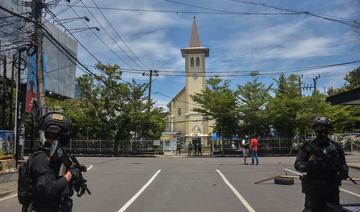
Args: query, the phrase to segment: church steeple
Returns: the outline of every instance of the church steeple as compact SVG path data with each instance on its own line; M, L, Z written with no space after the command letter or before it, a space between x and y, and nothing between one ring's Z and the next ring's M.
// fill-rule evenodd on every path
M201 45L196 22L195 17L194 18L192 24L192 28L189 45L188 47L184 48L181 49L181 53L184 58L187 56L185 55L196 54L204 54L204 57L208 57L209 55L209 49L205 47L202 47Z
M201 45L198 33L197 24L196 26L195 16L194 16L192 25L192 29L189 45L189 47L201 47Z

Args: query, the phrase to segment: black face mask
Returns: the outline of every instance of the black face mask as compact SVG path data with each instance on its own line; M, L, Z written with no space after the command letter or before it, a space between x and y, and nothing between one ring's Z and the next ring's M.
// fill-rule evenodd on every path
M315 131L316 136L319 141L322 142L327 142L328 140L328 136L329 132L326 130L317 130L319 131Z

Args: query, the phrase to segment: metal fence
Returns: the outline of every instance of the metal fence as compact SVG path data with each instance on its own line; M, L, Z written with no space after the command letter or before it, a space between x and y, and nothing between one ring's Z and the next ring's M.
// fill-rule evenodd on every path
M293 154L297 152L298 151L291 151L291 148L292 144L291 139L285 138L260 138L259 141L260 146L258 151L260 155L284 155ZM214 143L214 153L215 155L219 154L234 155L242 155L241 141L237 140L236 141L232 140L227 140L223 142L223 145L220 141Z
M355 134L351 134L347 133L348 134L336 134L330 135L330 139L342 145L343 148L345 152L350 153L360 153L360 135ZM313 136L303 137L305 139L301 140L298 136L295 136L292 146L294 149L298 149L303 143L304 141L302 140L311 140L315 139L315 138L314 134Z
M339 143L343 146L345 152L354 153L360 153L360 135L354 134L336 134L332 136L331 135L332 140L333 140Z
M162 146L158 145L154 145L154 140L121 140L116 142L115 140L71 140L70 144L65 148L73 153L78 154L98 154L102 155L123 154L157 154L162 152Z
M159 141L149 140L121 140L117 142L113 140L71 140L70 144L66 146L66 150L75 154L92 155L136 154L163 154L163 147ZM303 143L304 138L307 140L311 140L316 137L303 137L300 140L299 136L295 136L293 139L285 138L270 139L260 138L259 140L260 144L259 151L259 155L292 155L296 154ZM219 154L236 155L242 155L240 141L227 140L222 143L220 142L213 142L213 150L210 145L208 146L203 146L202 149L203 153L207 152L210 154L211 150L215 155ZM360 152L360 136L351 134L337 134L329 136L332 138L331 139L341 144L346 152L351 153ZM25 142L25 153L28 153L30 149L30 143L27 139ZM182 152L187 152L187 145L183 144Z
M74 154L85 155L103 155L126 154L162 154L162 145L154 145L159 143L152 140L121 140L116 142L115 140L71 140L69 144L63 149ZM25 145L25 153L30 153L30 142L26 140Z

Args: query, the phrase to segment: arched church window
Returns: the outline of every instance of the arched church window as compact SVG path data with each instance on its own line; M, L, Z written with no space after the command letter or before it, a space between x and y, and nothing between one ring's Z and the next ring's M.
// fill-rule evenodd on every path
M196 66L199 67L200 65L200 61L199 57L196 57Z
M194 67L194 60L193 56L190 60L190 66L193 67Z

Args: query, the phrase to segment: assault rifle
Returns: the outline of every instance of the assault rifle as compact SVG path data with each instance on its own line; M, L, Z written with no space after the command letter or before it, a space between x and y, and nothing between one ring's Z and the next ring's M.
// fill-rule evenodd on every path
M87 169L84 165L79 163L76 157L72 155L68 155L63 149L60 145L59 145L57 149L57 153L62 162L64 166L63 165L60 169L60 175L64 175L67 169L71 169L76 168L79 170L79 176L77 180L72 183L73 187L76 192L78 197L80 197L86 192L90 195L92 194L91 193L86 184L87 180L83 178L82 173L87 171Z
M315 156L320 158L327 162L329 164L338 171L339 171L341 177L343 177L343 179L347 179L351 180L354 184L357 184L355 180L351 178L348 174L348 170L345 170L342 163L338 160L332 160L331 157L331 152L335 149L325 149L324 152L315 145L312 141L307 141L309 142L306 142L310 148L310 150Z

